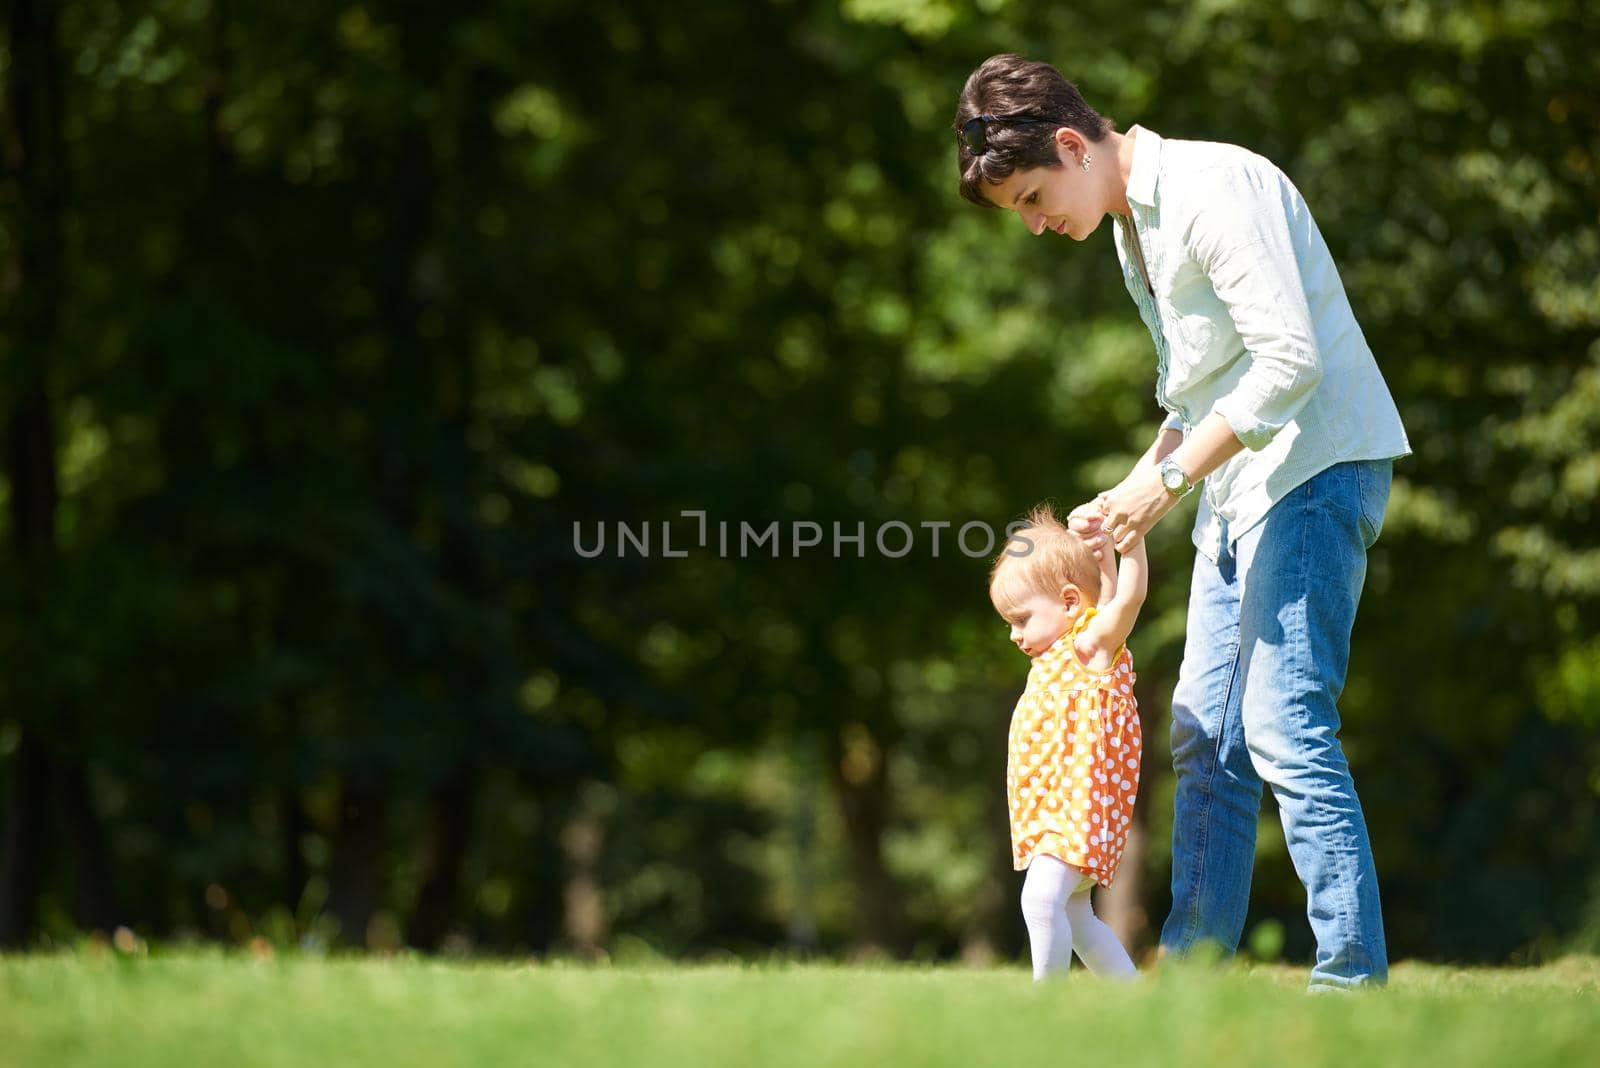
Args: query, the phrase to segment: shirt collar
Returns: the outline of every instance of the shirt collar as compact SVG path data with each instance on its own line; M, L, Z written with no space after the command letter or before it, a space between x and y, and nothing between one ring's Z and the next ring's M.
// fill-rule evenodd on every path
M1125 196L1130 202L1153 208L1156 204L1156 190L1163 139L1154 132L1136 124L1130 128L1129 133L1137 132L1134 144L1133 157Z

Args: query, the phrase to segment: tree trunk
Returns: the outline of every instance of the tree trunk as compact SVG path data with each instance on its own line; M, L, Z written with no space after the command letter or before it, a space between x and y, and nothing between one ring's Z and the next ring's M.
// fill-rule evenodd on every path
M470 840L472 811L475 797L475 769L463 763L434 792L424 880L408 931L407 943L419 949L436 950L442 941L454 916L462 865Z
M851 723L833 737L830 770L845 827L855 894L857 917L856 951L860 953L883 952L903 957L907 949L899 896L883 858L882 839L888 821L890 796L887 749L864 727Z
M816 848L817 811L821 789L820 745L815 737L809 735L798 740L793 749L796 787L791 823L794 852L793 867L794 907L787 924L788 940L792 947L808 954L817 951L819 943L816 915L817 879Z
M597 802L598 791L593 787L579 792L579 800L562 831L560 840L564 861L563 886L563 940L568 950L581 957L592 958L603 955L607 932L601 866L604 848L605 823L603 806Z
M81 929L110 932L120 923L109 854L104 833L92 807L87 776L82 761L69 761L62 764L55 778L56 793L64 835L64 846L71 864L72 878L72 913L75 924Z
M214 200L221 191L226 177L231 174L233 163L233 148L223 124L222 115L226 102L232 66L232 56L228 49L226 36L229 16L228 3L224 0L211 0L207 48L208 61L205 78L203 104L208 182L206 187Z
M988 966L1012 957L1019 949L1024 928L1018 910L1019 880L1013 866L1008 828L1009 812L1004 790L997 787L986 792L984 810L986 814L985 828L992 828L992 834L984 836L984 851L988 859L983 880L974 895L961 934L961 960L971 966ZM991 771L984 781L1004 783L1004 755L1002 750L998 768Z
M309 829L309 822L297 789L290 788L282 791L280 798L281 847L284 855L284 876L282 886L283 900L291 915L301 919L301 903L305 893L308 873L301 847L302 839Z
M20 639L10 669L23 736L12 766L5 837L5 867L0 876L0 944L21 945L31 934L44 872L53 764L47 733L60 711L49 673L48 591L56 547L57 474L48 372L59 335L65 185L56 7L50 0L11 0L7 8L7 42L10 53L6 77L5 171L15 210L11 258L3 264L4 328L14 339L13 355L5 367L5 460L13 536L20 565Z
M1112 929L1134 959L1139 960L1151 939L1150 909L1164 909L1167 903L1165 883L1150 885L1145 868L1149 829L1150 798L1164 794L1159 784L1162 779L1173 774L1166 745L1160 742L1166 735L1166 721L1157 719L1150 710L1159 706L1149 695L1162 695L1163 702L1169 699L1177 680L1173 675L1149 673L1141 676L1138 690L1146 696L1141 717L1145 742L1139 794L1124 854L1119 866L1116 884L1108 890L1096 892L1095 906L1097 913ZM1152 901L1146 896L1153 893L1158 896Z
M44 847L46 837L51 776L48 755L36 732L25 729L11 763L7 794L3 865L3 877L0 881L0 948L22 948L34 929L46 853Z
M1094 907L1097 915L1112 929L1129 953L1137 959L1149 923L1143 901L1144 886L1143 871L1145 847L1145 831L1142 821L1136 820L1130 827L1124 853L1117 870L1115 883L1110 889L1096 889Z
M1025 929L1017 907L1021 881L1013 866L1009 830L1009 808L1004 789L1007 755L1004 744L993 745L980 769L981 780L994 786L983 793L985 875L973 897L961 934L961 959L971 966L985 966L1013 958L1022 948ZM991 720L989 735L1003 743L1013 710L1007 694L997 694L984 704Z
M563 884L562 868L564 863L557 832L557 824L551 814L555 807L550 795L535 792L540 811L528 848L532 861L528 887L528 903L519 912L518 918L521 935L536 953L548 953L559 940L563 918L559 891Z
M388 802L388 789L381 783L347 779L343 785L336 850L330 875L329 912L339 925L340 937L347 945L367 946L369 927L383 900L384 884L383 874Z

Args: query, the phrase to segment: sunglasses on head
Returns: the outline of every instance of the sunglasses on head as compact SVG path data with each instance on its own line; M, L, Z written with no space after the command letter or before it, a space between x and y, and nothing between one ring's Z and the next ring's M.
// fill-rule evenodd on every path
M962 124L959 135L962 141L973 155L983 155L987 149L987 127L992 123L1029 124L1049 124L1060 126L1067 125L1059 120L1023 113L1002 116L981 115L968 120Z

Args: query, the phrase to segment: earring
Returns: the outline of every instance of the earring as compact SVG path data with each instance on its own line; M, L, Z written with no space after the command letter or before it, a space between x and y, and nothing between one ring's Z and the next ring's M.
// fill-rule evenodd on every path
M1089 169L1092 158L1092 156L1086 153L1081 162L1082 168L1086 173Z

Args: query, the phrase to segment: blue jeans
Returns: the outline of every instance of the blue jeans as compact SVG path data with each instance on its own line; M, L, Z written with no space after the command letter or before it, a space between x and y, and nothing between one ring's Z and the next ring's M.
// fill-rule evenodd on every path
M1236 951L1247 911L1263 781L1270 786L1279 807L1290 856L1307 893L1309 921L1317 943L1311 986L1350 986L1387 980L1387 958L1377 879L1366 825L1340 741L1337 702L1345 681L1351 631L1365 575L1367 550L1378 537L1390 492L1391 461L1338 463L1296 487L1230 548L1225 533L1221 557L1215 564L1197 553L1192 583L1185 654L1172 706L1172 750L1177 782L1173 841L1172 910L1160 935L1163 949L1181 954L1203 939Z

